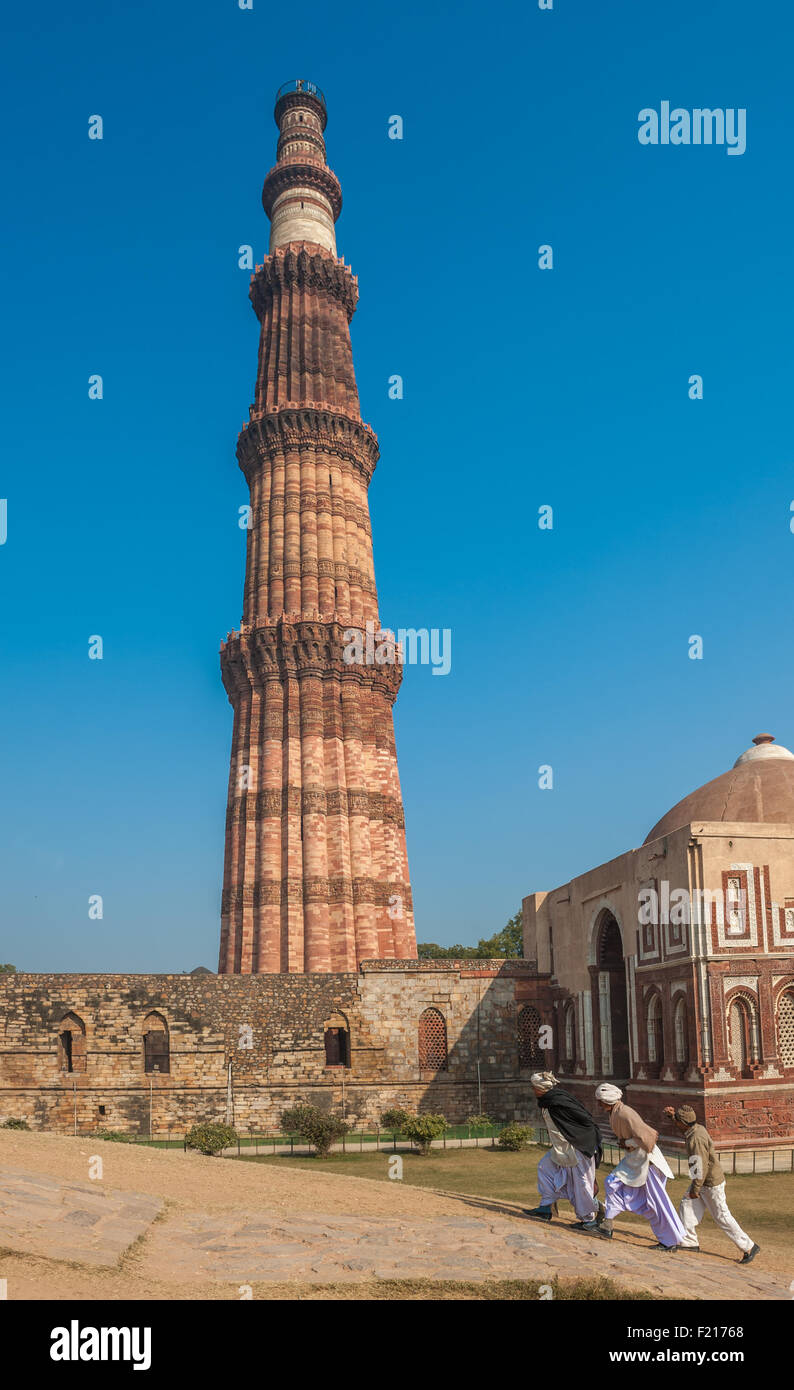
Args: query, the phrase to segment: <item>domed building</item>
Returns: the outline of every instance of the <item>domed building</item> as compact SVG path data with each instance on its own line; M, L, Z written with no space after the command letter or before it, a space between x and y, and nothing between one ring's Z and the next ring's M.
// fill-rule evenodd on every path
M551 985L555 1043L553 1061L559 1075L591 1107L593 1087L606 1077L628 1090L628 1099L668 1138L674 1137L662 1110L675 1098L689 1100L723 1149L790 1144L794 1136L794 753L760 733L729 769L683 798L655 824L641 845L549 892L536 892L524 899L524 951Z

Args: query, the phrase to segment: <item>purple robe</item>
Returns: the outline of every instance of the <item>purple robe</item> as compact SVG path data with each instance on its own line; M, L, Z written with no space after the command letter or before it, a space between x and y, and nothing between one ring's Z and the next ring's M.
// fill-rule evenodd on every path
M653 1164L649 1164L645 1183L637 1187L625 1185L613 1170L605 1179L606 1220L610 1221L621 1211L628 1211L647 1219L657 1240L667 1246L677 1245L686 1240L686 1233L673 1204L666 1191L666 1178Z

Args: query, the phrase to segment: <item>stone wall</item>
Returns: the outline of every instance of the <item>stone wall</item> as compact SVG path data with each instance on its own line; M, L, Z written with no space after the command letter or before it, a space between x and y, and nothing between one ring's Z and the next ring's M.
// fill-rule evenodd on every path
M197 1119L231 1117L241 1131L275 1129L283 1107L304 1101L345 1114L352 1122L373 1123L387 1106L439 1111L454 1123L479 1110L478 1067L483 1109L496 1120L536 1119L537 1113L528 1080L531 1068L518 1065L517 1010L532 999L544 1021L552 1017L547 987L530 961L383 961L363 963L359 973L270 975L16 975L0 977L0 1118L23 1117L35 1128L73 1132L91 1132L104 1128L137 1133L178 1134ZM426 1008L438 1008L447 1025L448 1063L445 1072L419 1070L418 1021ZM154 1012L168 1029L170 1073L145 1074L143 1040ZM327 1024L348 1026L351 1042L351 1067L326 1067L324 1037ZM72 1029L86 1031L74 1049L72 1073L65 1071L59 1035L68 1014Z

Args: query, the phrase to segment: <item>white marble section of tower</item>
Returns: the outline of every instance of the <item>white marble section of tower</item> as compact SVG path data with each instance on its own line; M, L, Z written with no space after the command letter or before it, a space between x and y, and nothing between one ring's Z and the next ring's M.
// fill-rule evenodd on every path
M337 179L327 165L323 133L326 122L325 100L315 84L299 80L285 86L279 94L275 114L280 133L277 150L277 163L267 176L263 193L263 204L271 222L269 253L291 242L315 243L336 256L335 223L341 209L341 190Z

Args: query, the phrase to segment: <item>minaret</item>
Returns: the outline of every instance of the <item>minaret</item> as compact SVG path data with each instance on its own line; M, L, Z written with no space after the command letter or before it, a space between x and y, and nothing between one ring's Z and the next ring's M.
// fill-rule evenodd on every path
M358 296L357 280L336 254L335 226L342 204L340 184L325 162L326 100L314 84L298 80L280 88L274 111L279 133L276 164L264 179L263 206L271 221L270 252L251 278L250 296L261 327L255 399L236 451L250 490L251 524L248 534L242 623L221 647L221 671L234 715L228 802L219 972L226 973L354 971L361 959L416 957L416 949L392 711L401 676L399 663L351 661L351 630L380 632L367 490L379 455L376 435L361 419L348 330Z

